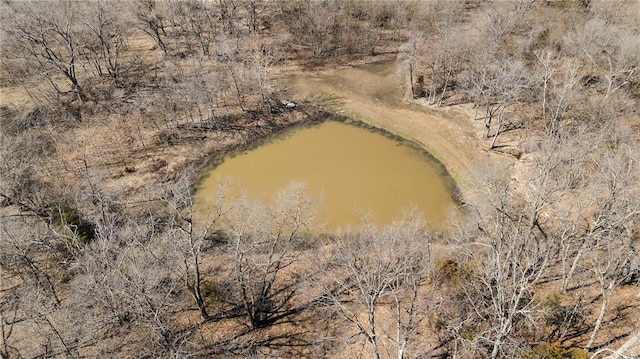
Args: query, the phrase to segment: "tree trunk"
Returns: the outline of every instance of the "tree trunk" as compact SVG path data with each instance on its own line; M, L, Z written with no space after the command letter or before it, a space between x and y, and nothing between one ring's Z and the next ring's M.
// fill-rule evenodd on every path
M499 115L498 118L497 126L495 134L494 134L490 149L494 149L496 146L497 139L499 134L500 134L501 126L503 121L504 113L506 109L505 105L501 110Z
M621 359L625 358L625 353L631 349L636 347L640 342L640 330L637 330L635 334L628 340L618 349L616 350L610 355L602 359ZM596 358L600 351L595 354L591 358Z
M86 101L87 99L83 91L83 89L80 85L75 75L75 71L70 71L65 73L68 78L72 84L73 91L77 94L79 99L82 101Z
M590 241L588 238L585 238L577 252L572 263L571 267L566 275L563 279L562 288L562 293L566 293L569 284L573 276L584 251L589 245Z
M413 79L413 64L410 60L409 65L409 72L410 86L412 99L415 99L416 97L414 84Z
M380 354L377 339L375 315L376 301L372 300L369 304L369 311L368 315L369 319L370 334L368 336L370 342L372 346L373 357L376 359L380 359Z
M608 297L607 295L609 290L613 288L615 282L613 280L608 287L605 287L603 282L602 285L602 302L599 315L597 319L595 324L594 329L586 346L587 349L592 347L595 340L597 334L602 324L603 320L605 316L608 303Z
M494 343L493 348L491 353L491 357L492 359L496 359L499 353L499 350L502 343L500 339L497 339Z
M199 264L198 256L194 253L194 280L192 288L192 294L200 311L201 317L204 323L211 318L207 311L201 291L201 278Z
M445 80L441 94L437 104L439 106L441 105L443 100L445 96L446 91L448 86L450 74L450 71L447 71L445 76Z

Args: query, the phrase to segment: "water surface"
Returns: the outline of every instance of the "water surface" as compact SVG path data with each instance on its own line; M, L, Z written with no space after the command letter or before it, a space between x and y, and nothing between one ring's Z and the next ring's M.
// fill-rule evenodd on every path
M364 213L372 214L371 219L380 224L385 224L398 217L410 206L414 206L423 213L428 224L436 228L440 227L450 209L454 207L451 192L437 167L421 150L404 145L395 140L369 130L334 121L327 121L318 126L300 129L285 137L266 144L256 149L230 157L208 174L198 190L196 200L201 203L215 201L218 179L230 178L235 188L246 189L249 198L270 201L275 193L294 181L307 183L309 194L322 197L324 210L320 219L329 231L359 224Z

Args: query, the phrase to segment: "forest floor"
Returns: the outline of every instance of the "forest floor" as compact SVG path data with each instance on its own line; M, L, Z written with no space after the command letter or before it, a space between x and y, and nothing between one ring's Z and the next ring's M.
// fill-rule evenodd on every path
M288 88L289 100L298 103L312 103L319 101L327 105L330 111L380 128L418 143L443 164L454 179L464 199L483 189L483 184L475 171L484 163L496 163L513 164L511 177L516 180L526 166L526 154L519 162L512 156L489 150L490 141L484 138L484 124L482 120L474 120L474 110L470 104L433 106L422 99L412 101L406 91L407 74L402 62L396 61L395 56L382 57L384 61L305 72L298 67L281 70L277 79ZM238 132L232 135L222 135L216 131L200 131L196 128L181 126L169 144L159 140L161 132L145 125L140 131L126 116L104 116L98 121L78 125L73 132L59 138L56 152L69 158L59 161L79 165L87 158L105 166L100 179L108 183L107 188L128 188L135 194L143 191L147 183L165 182L174 177L188 164L204 160L212 154L237 150L258 137L275 135L278 131L305 122L304 106L300 106L303 111L291 111L278 118L281 125L271 128L263 123L264 119L254 119L241 124L258 129L255 133ZM637 308L640 298L635 287L618 291L612 307L622 308L621 313L629 316L629 322L612 332L614 336L625 337L634 326L638 314L629 314L628 308ZM26 95L20 87L8 88L0 88L0 105L20 105L26 102ZM518 142L518 131L513 131L501 137L500 145L512 145ZM615 308L607 318L618 314ZM58 164L51 164L57 168L65 168ZM639 348L632 355L640 355Z
M293 100L320 100L327 104L333 112L367 123L418 143L443 164L454 179L464 201L484 189L480 175L484 164L509 165L511 181L522 184L530 158L526 153L518 160L507 152L511 149L518 151L520 131L510 131L500 136L499 146L507 151L489 150L491 140L484 138L484 121L480 119L474 120L475 114L471 104L437 106L429 105L425 99L411 100L406 90L407 75L402 63L391 58L383 62L325 70L309 73L281 74ZM629 315L629 308L637 308L640 298L636 288L628 289L623 288L617 291L607 318L615 317L617 312ZM630 315L628 321L620 321L618 327L612 329L613 339L626 338L635 328L636 315ZM630 351L631 355L640 355L640 346Z
M482 163L501 161L513 161L514 157L489 150L489 141L483 138L484 125L482 120L474 120L474 111L469 104L440 106L431 106L423 99L412 101L407 93L407 74L402 62L396 61L394 55L384 55L379 58L369 58L370 63L312 71L301 70L299 66L280 69L277 80L287 88L292 101L313 103L319 100L326 105L331 112L369 124L418 143L443 164L456 183L463 199L482 187L474 171ZM143 129L132 125L131 121L115 116L102 116L100 121L76 128L69 137L74 140L58 142L58 152L70 155L79 146L84 148L83 156L90 152L100 162L109 163L108 168L115 187L121 187L123 180L129 188L139 188L150 180L149 176L160 178L172 177L185 163L201 160L203 156L223 150L225 142L228 147L236 148L236 143L247 141L239 138L222 140L215 132L193 133L178 130L177 137L170 146L162 145L155 139L160 135L151 125ZM0 105L22 107L29 101L23 89L16 87L2 87L0 93ZM285 122L292 124L301 123L303 119L288 118ZM105 139L97 140L100 134L110 134ZM128 143L127 151L117 144ZM135 169L135 173L129 173L128 169ZM75 162L72 158L65 162Z

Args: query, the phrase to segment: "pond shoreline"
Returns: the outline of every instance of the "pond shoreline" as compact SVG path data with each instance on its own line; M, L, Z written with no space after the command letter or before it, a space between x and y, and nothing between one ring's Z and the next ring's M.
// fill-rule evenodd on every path
M333 229L359 223L364 215L372 215L371 219L380 224L390 223L410 208L414 208L424 215L429 227L445 225L449 211L458 212L460 205L453 179L444 172L444 166L436 161L419 144L362 122L328 112L323 115L266 138L261 138L245 147L251 149L227 154L218 167L211 167L202 173L200 182L196 189L196 202L201 203L199 208L206 208L219 191L221 179L230 179L232 197L245 192L249 199L270 202L273 195L290 186L292 182L304 183L309 195L321 199L324 214L320 216L321 221Z
M454 179L448 172L445 166L416 141L385 130L368 123L326 110L321 110L306 116L300 121L283 126L264 136L258 136L224 149L224 151L215 151L200 169L194 185L196 191L200 190L204 182L213 170L225 161L234 157L254 150L260 147L293 135L299 130L317 127L327 122L341 123L351 127L363 129L368 132L379 135L392 141L398 145L408 148L416 152L436 173L445 187L455 207L459 209L463 203L461 193Z
M301 99L313 99L323 104L333 112L369 125L415 143L440 163L455 182L457 202L462 204L475 195L483 185L476 172L483 163L503 162L512 160L506 156L490 152L483 138L483 121L474 121L473 109L465 105L435 107L407 98L405 82L407 74L402 61L390 60L362 65L322 71L310 74L306 73L296 74L282 79Z

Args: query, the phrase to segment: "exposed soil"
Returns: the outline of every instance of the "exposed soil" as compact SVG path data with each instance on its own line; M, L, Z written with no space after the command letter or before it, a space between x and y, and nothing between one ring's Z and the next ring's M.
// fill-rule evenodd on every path
M483 139L483 120L474 121L474 110L468 105L434 107L421 100L411 101L403 86L406 76L403 64L392 57L383 62L358 66L324 70L313 73L294 71L281 74L280 80L289 86L290 100L302 104L298 109L284 112L268 121L263 117L234 121L230 123L245 128L228 134L214 129L202 128L183 120L167 139L161 135L166 133L146 126L140 129L119 116L106 116L99 122L78 126L69 134L58 139L57 152L67 154L59 161L80 166L83 158L100 165L105 170L98 177L107 182L107 188L128 188L131 193L128 200L135 200L134 196L144 191L145 183L169 181L189 164L213 165L224 152L250 148L291 127L304 124L313 119L321 120L327 114L304 103L320 99L335 113L366 123L419 143L443 164L456 181L464 199L483 187L473 172L481 162L494 162L517 163L510 176L517 179L526 166L526 160L515 162L513 157L488 150L490 141ZM613 336L625 337L637 318L629 308L637 307L638 299L637 288L623 288L617 291L607 318L613 320L616 315L628 315L628 322L612 331ZM5 88L0 94L0 103L14 105L25 99L19 88L9 91ZM202 336L204 342L219 342L220 321L203 327ZM58 163L51 163L50 172L57 175L66 170ZM230 332L241 332L243 328L226 328ZM272 331L287 331L285 326ZM225 325L239 325L228 321ZM637 356L639 348L631 353Z
M484 139L484 125L482 120L474 120L474 111L469 104L440 107L431 106L421 99L413 101L409 100L410 95L405 93L403 83L407 77L402 63L390 59L384 62L355 67L349 67L293 76L285 79L295 100L299 98L321 99L337 113L372 125L417 142L421 145L443 164L456 181L463 200L481 189L483 185L474 172L480 163L488 162L510 164L510 178L517 182L526 172L529 160L526 154L519 162L512 156L489 150L490 140ZM626 308L633 308L637 306L639 296L636 288L620 288L612 297L616 298L610 305L607 316L612 322L621 309L627 315ZM611 332L617 339L626 338L635 325L635 315L629 315L629 319ZM519 134L517 130L502 136L501 144L508 146L517 145ZM640 355L640 347L632 349L629 353L633 355ZM597 293L593 292L589 294L597 298ZM598 313L594 309L593 320Z
M383 56L378 63L316 71L315 73L301 72L297 66L290 70L284 70L279 79L288 89L294 102L314 101L320 99L335 113L375 126L418 143L445 166L450 175L454 178L463 199L475 189L480 188L471 171L479 163L489 160L512 160L512 158L488 150L489 142L483 139L483 125L481 120L473 121L473 111L468 104L442 107L429 106L424 100L411 101L407 95L405 83L407 75L402 62L396 61L394 56ZM174 131L178 137L171 145L158 147L158 133L148 126L142 129L122 119L109 118L102 121L108 132L90 125L85 131L81 128L75 130L69 145L58 143L60 153L73 154L79 143L84 144L85 152L97 154L86 147L102 147L97 152L101 155L108 155L101 162L109 163L111 175L118 182L125 182L128 188L138 188L148 181L151 174L165 178L173 176L184 164L209 153L217 152L225 143L232 148L236 148L235 142L246 143L247 138L221 139L218 132L199 129L193 134L180 130ZM29 102L23 89L17 87L9 88L3 87L0 98L0 104L14 106ZM112 139L105 141L95 140L98 133L122 134L125 138ZM104 147L125 142L130 147L128 153L113 153L123 151L121 145ZM306 121L298 118L284 126ZM134 169L136 173L128 174L127 168ZM194 145L199 149L194 153Z
M473 190L479 188L471 171L477 164L487 160L510 161L510 157L497 154L488 150L489 144L482 139L483 122L473 120L473 110L468 106L457 106L438 107L430 106L421 100L408 101L404 90L403 81L406 75L401 62L390 60L384 62L356 67L349 67L287 77L283 76L283 81L288 85L294 99L322 99L336 112L354 119L370 124L419 143L443 164L456 181L464 197Z

